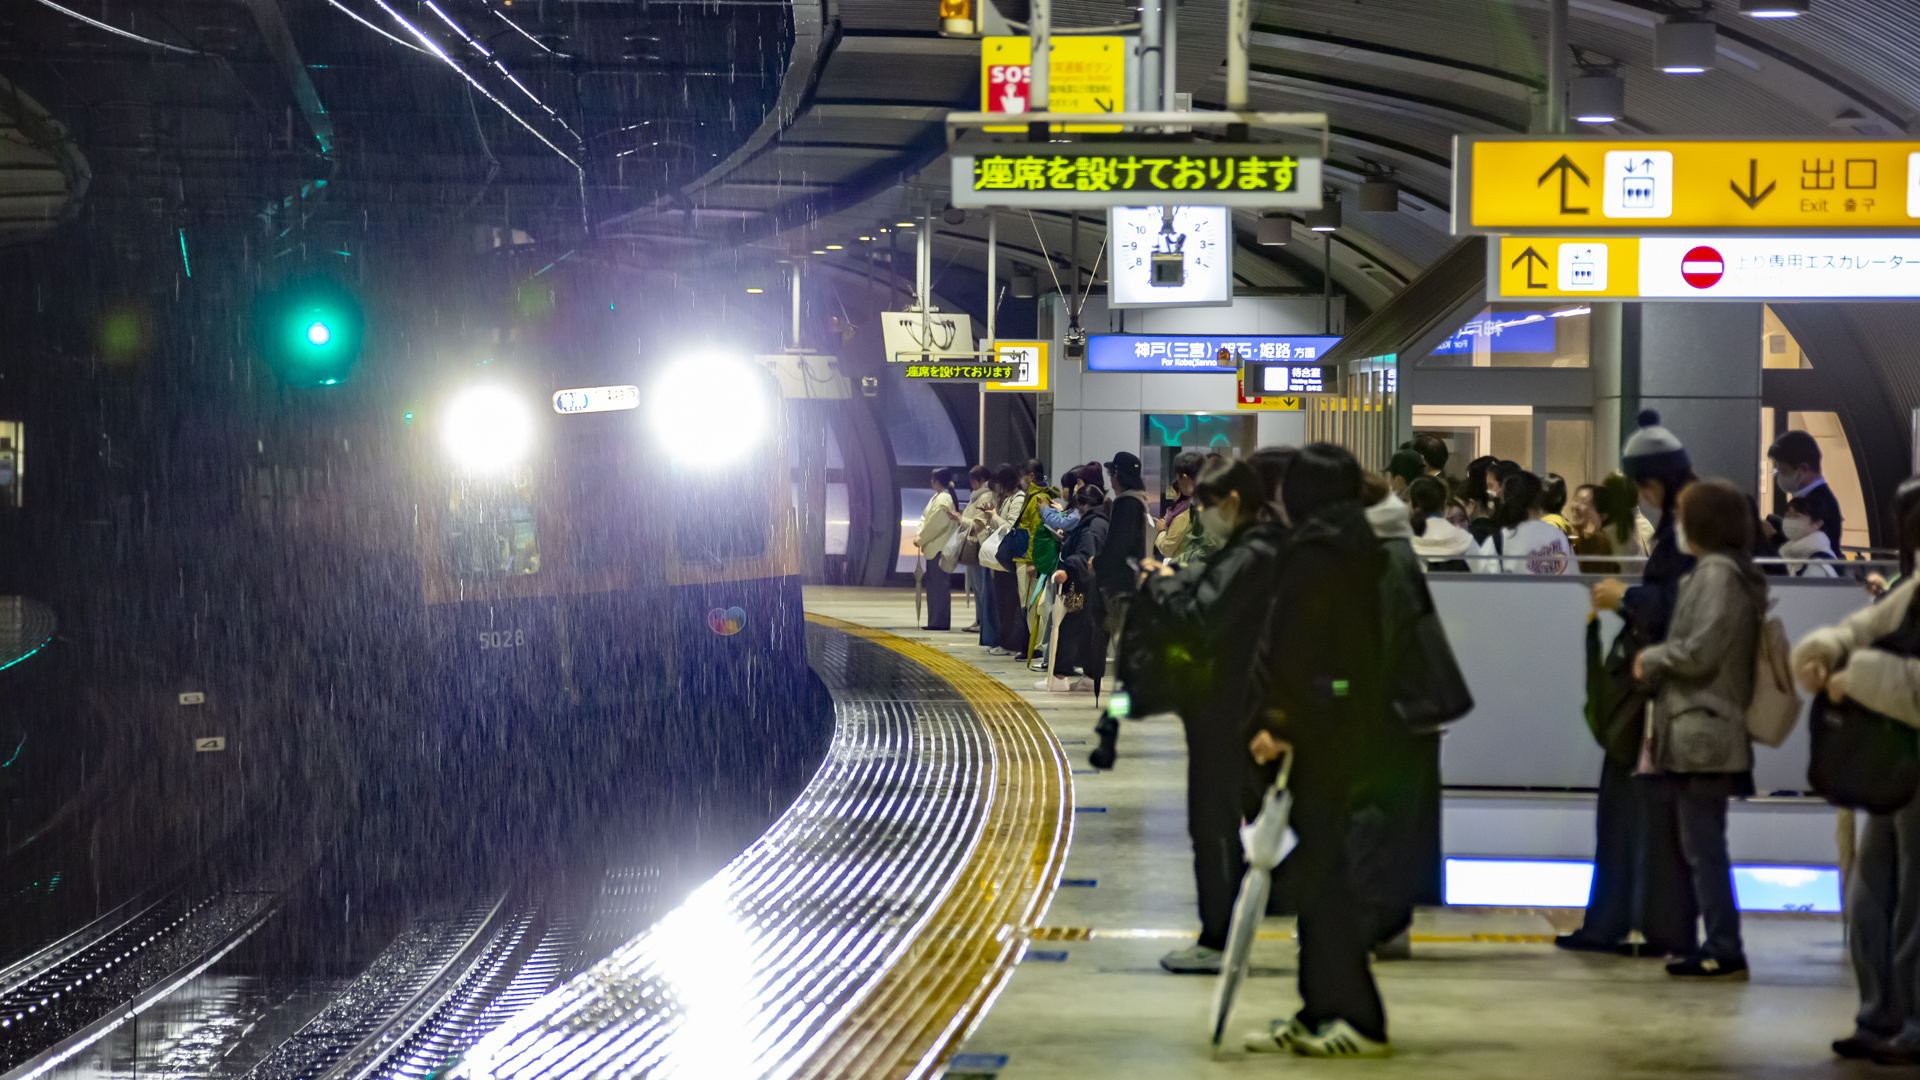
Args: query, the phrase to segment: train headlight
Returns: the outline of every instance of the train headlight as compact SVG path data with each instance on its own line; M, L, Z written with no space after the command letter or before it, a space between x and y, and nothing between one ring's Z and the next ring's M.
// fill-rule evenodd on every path
M656 379L650 390L648 417L656 437L677 464L694 469L719 468L738 462L760 444L774 422L774 403L766 372L745 360L721 356L703 356L674 362Z
M456 395L446 406L441 432L444 449L455 465L469 472L480 474L504 472L523 461L533 445L534 421L531 409L522 398L501 386L474 386Z

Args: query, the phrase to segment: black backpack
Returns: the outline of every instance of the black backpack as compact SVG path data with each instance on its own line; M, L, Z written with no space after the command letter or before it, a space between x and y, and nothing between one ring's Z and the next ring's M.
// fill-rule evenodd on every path
M1863 706L1851 699L1836 704L1823 692L1815 697L1810 715L1809 731L1811 748L1808 770L1809 786L1834 806L1888 814L1909 804L1920 789L1920 734L1914 727ZM1911 604L1901 627L1873 643L1872 647L1899 656L1920 657L1920 604Z
M1211 662L1197 642L1190 640L1188 629L1161 606L1150 587L1141 590L1127 607L1116 650L1115 675L1127 691L1128 717L1137 718L1168 712L1178 712L1190 705L1210 679Z

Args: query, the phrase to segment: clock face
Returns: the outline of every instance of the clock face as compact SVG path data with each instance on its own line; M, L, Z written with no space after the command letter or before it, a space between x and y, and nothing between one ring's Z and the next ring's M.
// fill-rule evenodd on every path
M1183 206L1171 207L1111 207L1109 215L1109 306L1113 308L1164 306L1223 306L1231 303L1232 242L1229 211L1224 207ZM1153 254L1175 252L1182 256L1183 272L1181 285L1153 285ZM1167 218L1167 210L1172 209L1171 230Z

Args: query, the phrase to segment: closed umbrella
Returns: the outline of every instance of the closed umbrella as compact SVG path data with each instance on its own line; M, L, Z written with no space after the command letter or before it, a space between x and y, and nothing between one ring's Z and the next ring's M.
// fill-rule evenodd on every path
M1288 784L1293 753L1284 754L1278 777L1263 799L1261 810L1254 820L1241 828L1241 839L1247 868L1236 899L1214 997L1211 1035L1214 1046L1219 1044L1239 985L1250 971L1250 951L1257 930L1264 916L1273 870L1295 846L1296 839L1288 827L1292 799Z
M922 556L916 554L916 561L914 569L915 598L915 626L922 626L924 621L922 617L924 564Z

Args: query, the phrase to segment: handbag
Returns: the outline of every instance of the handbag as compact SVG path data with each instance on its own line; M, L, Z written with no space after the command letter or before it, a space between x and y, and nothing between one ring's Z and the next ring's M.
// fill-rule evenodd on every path
M1790 672L1791 647L1780 618L1766 618L1764 606L1755 653L1755 672L1752 695L1746 711L1746 724L1749 735L1756 741L1770 747L1780 747L1791 734L1799 719L1801 703Z
M1011 526L1003 524L988 534L979 547L980 564L992 570L1004 572L1009 569L1008 565L1001 562L998 555L1002 544L1011 530Z
M1026 556L1030 546L1030 535L1025 528L1013 528L996 534L998 541L995 547L995 559L1003 567L1011 567L1013 563Z
M1808 770L1809 786L1834 806L1886 814L1908 805L1920 788L1920 732L1900 721L1869 709L1852 699L1835 703L1823 691L1815 697L1809 723L1810 751ZM1910 605L1902 626L1871 644L1875 649L1905 657L1920 657L1920 609Z
M1631 674L1632 658L1645 644L1631 623L1623 627L1603 656L1600 644L1600 619L1593 618L1588 621L1586 644L1587 678L1587 698L1584 714L1591 733L1609 760L1620 766L1631 768L1637 764L1645 729L1645 709L1652 697Z
M1429 734L1466 715L1474 706L1474 700L1452 651L1423 575L1415 575L1412 584L1418 591L1421 608L1399 653L1391 704L1404 725L1414 733Z
M1834 806L1885 814L1907 806L1920 788L1920 731L1850 700L1835 704L1824 692L1815 697L1810 717L1811 751L1807 775L1811 788Z
M944 572L951 574L960 563L960 556L966 540L966 535L964 530L956 528L950 536L943 548L938 562Z
M959 562L963 566L978 566L982 565L980 557L981 546L980 541L970 536L965 536L962 545Z

